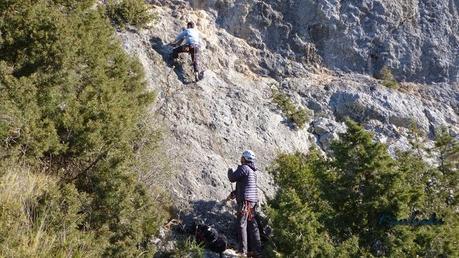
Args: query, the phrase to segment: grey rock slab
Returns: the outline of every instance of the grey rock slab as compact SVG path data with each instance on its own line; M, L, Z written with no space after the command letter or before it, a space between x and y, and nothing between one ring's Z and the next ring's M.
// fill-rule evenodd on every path
M216 23L236 37L245 39L251 46L261 50L281 54L281 60L274 61L267 58L261 60L263 66L273 74L284 73L288 70L275 64L286 62L291 58L301 62L308 51L304 51L305 42L313 44L323 63L329 68L374 75L384 66L390 67L398 79L421 82L457 82L459 78L459 26L459 2L446 0L430 1L341 1L331 0L309 1L258 1L254 0L218 1L190 1L195 8L210 11L216 16Z
M408 139L409 129L413 123L433 140L435 129L447 125L453 133L459 134L459 94L456 82L459 67L458 50L458 1L412 1L338 1L334 0L306 1L197 1L168 1L152 0L158 20L150 29L119 32L118 36L127 52L139 59L144 68L148 87L157 93L157 99L150 111L166 129L168 136L163 142L176 173L167 185L183 218L203 217L224 232L232 231L229 222L235 217L232 207L220 204L232 189L225 175L229 167L236 168L243 150L252 149L257 156L259 192L262 199L274 196L277 189L266 169L280 152L307 152L313 145L329 152L329 145L344 129L343 120L347 117L353 118L375 133L375 139L388 144L391 151L410 148ZM205 71L203 80L196 83L187 82L178 70L166 65L171 48L167 46L189 19L195 21L204 41L201 56L201 64ZM296 105L309 108L313 114L306 129L292 130L285 122L285 117L271 99L271 87L277 87L288 95ZM399 90L388 89L371 76L383 65L391 67L397 79L418 82L444 82L429 85L404 82ZM189 71L189 57L184 54L183 71Z

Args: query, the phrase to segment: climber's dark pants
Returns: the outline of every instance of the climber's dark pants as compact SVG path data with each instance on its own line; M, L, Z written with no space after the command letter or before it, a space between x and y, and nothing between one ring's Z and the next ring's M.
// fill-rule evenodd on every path
M239 249L239 253L240 252L247 254L247 251L251 251L261 255L261 243L259 231L256 219L255 218L256 207L256 203L246 201L243 203L239 203L238 206L237 218L238 226Z
M185 53L183 52L190 53L192 60L192 61L194 72L199 72L198 66L199 56L199 46L197 45L181 45L181 46L174 48L173 51L172 55L173 59L179 58L178 57L179 53Z

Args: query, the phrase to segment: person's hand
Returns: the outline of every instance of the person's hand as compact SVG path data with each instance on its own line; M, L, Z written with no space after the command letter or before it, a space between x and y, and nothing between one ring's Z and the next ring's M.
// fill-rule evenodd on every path
M232 191L228 196L226 199L227 201L232 200L236 198L236 192L234 191Z
M231 168L229 168L227 173L228 177L229 179L230 177L233 173L233 169Z

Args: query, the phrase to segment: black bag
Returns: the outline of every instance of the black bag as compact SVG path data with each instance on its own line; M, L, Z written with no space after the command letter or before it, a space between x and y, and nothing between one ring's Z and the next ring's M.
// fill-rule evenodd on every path
M205 245L207 249L217 253L220 253L224 252L227 248L227 239L224 235L220 234L219 234L217 230L213 228L203 224L198 224L196 227L195 238L196 236L196 241Z

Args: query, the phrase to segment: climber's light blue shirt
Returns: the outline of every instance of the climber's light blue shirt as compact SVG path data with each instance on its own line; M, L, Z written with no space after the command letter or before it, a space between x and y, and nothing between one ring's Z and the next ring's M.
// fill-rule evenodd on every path
M177 36L176 40L179 41L184 39L186 44L189 45L199 45L200 43L200 39L198 31L192 28L188 28L184 30Z

